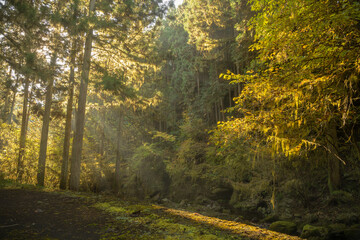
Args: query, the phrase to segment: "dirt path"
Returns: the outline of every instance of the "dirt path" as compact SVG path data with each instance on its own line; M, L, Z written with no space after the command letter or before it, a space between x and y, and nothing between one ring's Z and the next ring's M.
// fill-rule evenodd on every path
M62 239L66 240L79 239L99 239L101 230L106 229L106 224L111 220L108 215L99 210L92 208L82 199L61 194L17 189L0 189L0 239Z

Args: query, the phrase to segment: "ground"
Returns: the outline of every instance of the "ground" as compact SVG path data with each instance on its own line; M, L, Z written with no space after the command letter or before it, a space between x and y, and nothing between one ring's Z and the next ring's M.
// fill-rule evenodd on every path
M290 239L298 239L298 238L270 231L241 223L223 220L212 217L207 217L201 214L182 210L167 208L160 206L137 202L121 201L113 197L90 194L82 194L65 191L60 193L37 188L29 189L20 188L16 189L0 189L0 239L49 239L53 240L92 239Z
M99 239L102 230L111 219L108 215L94 208L89 207L86 203L79 198L59 194L18 189L0 189L0 239L80 239Z

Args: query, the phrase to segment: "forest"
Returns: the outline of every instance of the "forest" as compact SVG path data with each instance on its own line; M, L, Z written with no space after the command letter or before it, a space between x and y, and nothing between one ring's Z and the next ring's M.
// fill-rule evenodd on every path
M91 192L110 195L122 199L151 202L186 209L194 208L216 212L222 216L236 216L237 221L245 221L267 227L272 230L311 239L360 239L360 104L360 2L356 0L185 0L179 5L173 1L151 0L0 0L0 184L7 181L75 192Z

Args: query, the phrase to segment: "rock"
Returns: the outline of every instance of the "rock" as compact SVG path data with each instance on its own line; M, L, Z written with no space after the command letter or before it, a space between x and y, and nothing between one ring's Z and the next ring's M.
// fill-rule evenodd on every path
M183 207L187 205L187 201L183 199L182 201L181 199L181 203L180 201L179 206Z
M279 217L276 215L270 214L272 215L269 215L264 218L259 222L263 223L272 223L279 220Z
M203 196L200 196L196 197L195 201L197 204L201 204L204 205L210 203L211 201L207 198Z
M155 194L151 196L150 196L152 201L160 201L161 197L161 194L159 193L157 193Z
M327 239L328 235L328 230L326 227L318 226L313 226L308 224L304 226L301 234L301 238L323 240Z
M344 230L344 235L345 235L347 240L359 240L360 238L360 224L356 224Z
M222 208L217 202L213 202L211 206L211 209L214 211L220 212L222 209Z
M328 204L331 206L336 206L340 204L348 204L353 202L354 200L354 199L351 193L339 190L340 191L333 191L329 199Z
M270 230L282 233L289 234L295 234L297 230L297 225L295 223L287 221L275 221L277 222L273 222L269 227Z

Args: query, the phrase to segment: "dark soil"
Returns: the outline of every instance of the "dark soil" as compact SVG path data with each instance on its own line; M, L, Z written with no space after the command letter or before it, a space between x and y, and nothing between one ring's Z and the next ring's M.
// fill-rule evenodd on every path
M105 229L107 224L111 222L111 218L103 212L94 208L90 207L91 203L83 199L76 197L68 196L64 194L35 191L31 191L22 189L0 189L0 239L62 239L66 240L77 239L99 239L101 231Z

